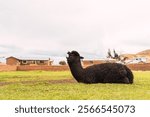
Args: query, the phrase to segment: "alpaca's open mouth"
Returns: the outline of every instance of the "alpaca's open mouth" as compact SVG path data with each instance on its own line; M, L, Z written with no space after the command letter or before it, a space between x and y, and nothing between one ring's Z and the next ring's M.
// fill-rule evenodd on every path
M69 57L70 52L68 50L66 58L68 59Z
M69 54L67 52L66 58L69 58Z

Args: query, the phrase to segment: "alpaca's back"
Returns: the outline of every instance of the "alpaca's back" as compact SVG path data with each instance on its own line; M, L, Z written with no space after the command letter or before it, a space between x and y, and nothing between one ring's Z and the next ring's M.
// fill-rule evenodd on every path
M125 66L125 65L114 63L103 63L105 64L100 64L91 66L86 68L85 71L85 80L87 80L87 83L92 81L92 83L133 83L133 75L130 69Z

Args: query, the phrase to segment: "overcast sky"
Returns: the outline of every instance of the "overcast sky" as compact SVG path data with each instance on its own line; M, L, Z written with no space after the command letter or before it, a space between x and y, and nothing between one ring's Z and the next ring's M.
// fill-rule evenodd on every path
M7 56L13 55L22 56L66 56L67 51L77 50L84 56L88 58L96 57L97 58L105 56L108 48L112 49L116 49L117 53L131 53L138 52L142 50L149 49L150 47L150 0L0 0L0 56Z

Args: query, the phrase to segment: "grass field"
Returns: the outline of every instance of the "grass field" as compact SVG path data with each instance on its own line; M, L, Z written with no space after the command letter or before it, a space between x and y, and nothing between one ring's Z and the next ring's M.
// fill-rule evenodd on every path
M131 85L123 84L100 84L102 83L96 84L86 84L78 83L74 80L73 79L69 71L52 72L48 71L28 71L24 72L20 71L17 71L13 72L0 72L0 99L3 100L5 99L10 100L31 100L29 99L36 100L57 100L55 99L62 100L79 100L81 99L86 100L90 99L91 100L104 100L102 99L108 100L112 100L110 99L117 100L131 100L129 99L137 100L141 100L150 99L150 71L145 72L139 71L134 72L135 80L134 78L135 83Z

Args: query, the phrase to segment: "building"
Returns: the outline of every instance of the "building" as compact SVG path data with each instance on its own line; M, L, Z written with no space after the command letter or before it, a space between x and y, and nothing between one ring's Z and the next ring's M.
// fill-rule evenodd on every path
M135 58L128 60L127 60L124 62L128 64L132 64L145 63L149 63L149 58L143 57L135 57Z
M53 61L49 59L45 59L33 58L22 58L18 57L18 58L12 56L7 58L6 59L6 64L9 65L31 65L29 66L36 65L48 65L48 66L52 65L52 63Z

